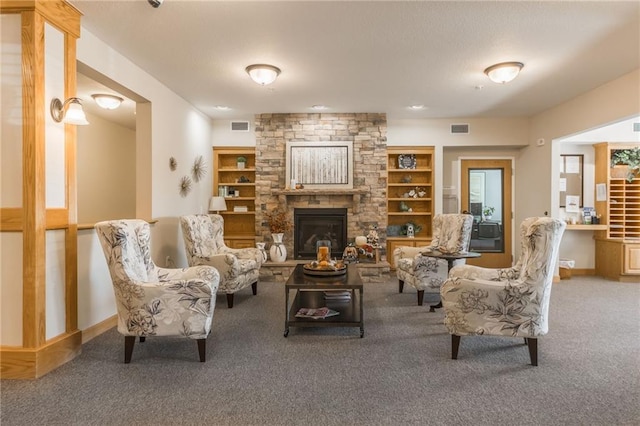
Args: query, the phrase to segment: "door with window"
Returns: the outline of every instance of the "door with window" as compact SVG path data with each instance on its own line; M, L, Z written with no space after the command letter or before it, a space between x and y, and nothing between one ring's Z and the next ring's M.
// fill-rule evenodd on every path
M492 268L511 267L512 260L512 161L508 159L481 159L476 160L461 160L461 211L471 213L474 217L470 249L483 254L479 259L468 259L468 264Z

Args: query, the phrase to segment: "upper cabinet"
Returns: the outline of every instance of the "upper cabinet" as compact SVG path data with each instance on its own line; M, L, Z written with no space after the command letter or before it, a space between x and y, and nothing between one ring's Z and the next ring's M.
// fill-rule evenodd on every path
M255 148L216 147L213 151L214 162L213 185L213 191L214 195L224 196L227 210L220 212L224 219L224 236L225 242L229 247L236 248L254 247L256 239L255 228L255 182L256 178L255 159Z
M432 217L434 209L433 167L434 161L434 147L393 147L387 149L387 169L388 173L387 186L388 225L387 232L387 258L393 269L393 250L399 246L420 246L427 245L432 239ZM413 230L413 237L411 237L411 226Z

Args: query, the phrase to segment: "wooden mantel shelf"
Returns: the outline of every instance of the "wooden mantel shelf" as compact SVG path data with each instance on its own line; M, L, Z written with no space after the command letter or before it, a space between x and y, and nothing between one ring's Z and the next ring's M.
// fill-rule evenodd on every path
M276 190L272 192L277 195L292 196L322 195L358 195L366 193L366 190L358 189L298 189L294 190L288 189L283 190Z
M288 197L309 196L353 196L353 207L354 213L357 212L360 202L360 196L367 193L369 191L362 189L298 189L294 190L288 189L283 190L274 190L273 193L279 197L279 201L284 206L286 206Z

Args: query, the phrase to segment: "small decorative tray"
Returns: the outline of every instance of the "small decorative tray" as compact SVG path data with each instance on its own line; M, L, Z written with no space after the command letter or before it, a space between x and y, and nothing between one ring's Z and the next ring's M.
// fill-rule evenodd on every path
M336 267L336 268L328 266L318 266L314 267L309 264L305 264L303 267L304 274L319 276L332 276L341 275L346 273L347 269L346 265L342 265L342 267Z

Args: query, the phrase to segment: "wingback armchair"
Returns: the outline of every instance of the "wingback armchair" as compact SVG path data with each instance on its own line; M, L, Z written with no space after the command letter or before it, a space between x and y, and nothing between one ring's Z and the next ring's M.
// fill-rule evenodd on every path
M226 293L228 308L233 308L234 294L239 291L251 285L253 294L256 295L260 268L263 260L261 252L256 248L235 249L227 247L224 241L224 221L222 215L208 214L182 216L180 220L186 251L187 259L189 266L206 265L215 267L220 272L220 282L219 291Z
M149 336L175 336L186 337L197 341L200 361L205 363L206 353L206 339L210 332L219 282L219 273L215 268L208 266L200 266L182 269L167 269L156 266L150 255L150 233L149 224L142 220L116 220L99 222L95 226L111 275L115 295L118 319L117 331L125 336L125 364L130 362L137 336L142 343Z
M559 220L547 217L529 218L522 225L527 227L522 242L523 253L516 267L520 269L490 269L463 265L454 267L450 272L449 278L441 288L442 303L445 310L445 325L452 336L452 358L457 359L461 336L472 335L483 335L523 337L528 346L531 363L535 367L538 363L538 352L537 339L548 333L548 313L553 275L558 257L559 246L566 224Z
M441 285L448 278L448 264L446 260L425 256L420 253L435 250L445 253L454 253L467 251L469 247L473 221L473 216L468 214L439 214L434 216L432 223L432 241L428 246L416 247L401 246L396 248L393 253L397 276L399 283L399 292L402 293L406 283L417 289L417 303L422 307L425 290L428 293L439 294ZM465 264L465 259L456 260L454 265Z

